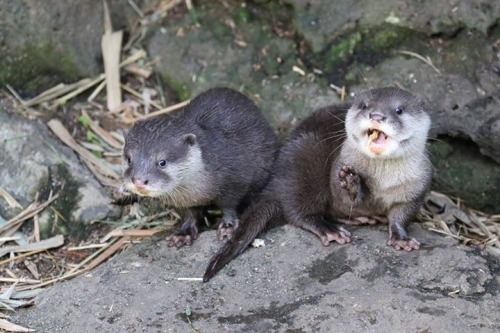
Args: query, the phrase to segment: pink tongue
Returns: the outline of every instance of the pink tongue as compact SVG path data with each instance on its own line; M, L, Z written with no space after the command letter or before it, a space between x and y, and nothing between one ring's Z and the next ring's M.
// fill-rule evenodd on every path
M380 133L379 133L378 137L373 142L377 143L378 144L384 144L386 142L386 138L384 134Z

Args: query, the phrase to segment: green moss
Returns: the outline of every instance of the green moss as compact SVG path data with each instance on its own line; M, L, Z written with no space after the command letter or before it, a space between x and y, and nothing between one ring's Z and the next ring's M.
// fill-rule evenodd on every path
M30 95L34 95L59 83L73 81L78 78L78 72L69 55L58 52L52 44L48 43L41 46L37 45L26 45L8 56L4 56L0 58L0 85L9 84L22 94Z
M191 97L191 93L187 85L169 76L163 76L163 78L168 86L176 93L180 101L184 101L190 99Z
M376 32L371 40L372 48L379 51L385 51L391 48L395 45L399 43L407 35L401 32L402 29L399 29L394 27L391 29L386 29ZM368 38L367 41L371 41Z
M211 32L213 36L216 40L224 43L228 43L232 42L233 36L232 30L227 26L225 25L223 21L219 20L205 20L202 25L204 29L205 29Z
M76 221L73 221L71 213L75 208L79 200L79 189L82 185L80 182L71 177L71 175L64 164L59 164L55 175L51 175L53 179L57 179L59 182L64 181L64 186L61 191L59 199L56 201L55 206L59 213L63 215L65 221L59 221L58 226L61 232L65 233L66 232L75 235L83 235L85 229L83 224Z
M500 166L488 158L480 154L478 149L470 142L462 140L446 138L442 138L432 143L429 148L431 155L431 160L434 166L433 185L433 189L463 199L468 206L492 213L499 211L500 195L498 188L500 185Z
M236 24L241 24L248 23L251 19L251 14L247 7L240 7L236 12L233 18Z
M358 31L352 34L335 42L330 48L328 55L328 63L335 63L340 61L344 61L353 54L355 48L362 39L362 35Z
M81 239L85 234L85 224L75 221L72 217L72 212L75 208L79 200L79 189L83 184L73 178L64 163L62 163L51 169L49 179L43 180L39 186L42 198L48 196L50 190L59 194L59 198L51 205L54 209L45 211L41 225L41 233L44 238L59 234L75 236Z

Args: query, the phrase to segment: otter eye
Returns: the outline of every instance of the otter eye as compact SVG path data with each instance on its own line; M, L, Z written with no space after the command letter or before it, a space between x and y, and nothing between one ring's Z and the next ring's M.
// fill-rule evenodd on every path
M158 161L157 165L161 168L162 168L166 167L167 163L166 160L162 160Z
M125 160L128 166L129 165L130 167L131 163L131 159L130 156L125 156Z
M365 102L360 102L359 107L362 111L363 110L367 109L367 106Z
M396 114L401 115L403 113L404 109L404 108L400 106L401 107L397 107L396 110L395 108Z

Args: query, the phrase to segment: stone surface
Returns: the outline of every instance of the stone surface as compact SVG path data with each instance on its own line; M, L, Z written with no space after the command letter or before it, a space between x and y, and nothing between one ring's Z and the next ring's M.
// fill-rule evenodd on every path
M66 223L59 220L57 232L66 232L70 229L81 229L85 223L106 218L108 216L114 216L118 213L117 208L110 204L111 200L104 192L102 188L86 168L77 158L75 154L51 135L44 124L38 121L28 120L16 115L7 113L0 102L0 186L13 196L24 207L35 201L38 194L40 200L47 200L50 191L58 192L61 188L60 197L55 203L55 207L66 219ZM11 217L17 213L8 207L3 199L0 203L0 216ZM53 226L53 212L45 212L51 215L46 229L41 231L49 233Z
M334 39L353 29L360 30L372 28L385 22L397 26L406 28L429 35L451 35L461 29L477 30L486 33L490 27L497 23L500 12L500 4L496 1L481 0L477 1L450 1L438 3L431 0L416 1L410 0L376 1L365 0L357 1L344 0L336 1L334 5L329 1L293 0L284 0L294 7L297 27L311 45L314 51L319 51Z
M73 2L62 0L53 0L41 2L32 0L22 0L18 1L0 1L0 46L2 53L0 60L0 84L9 83L22 94L33 95L61 82L70 83L81 77L93 76L102 72L101 40L103 33L103 8L102 1L88 0ZM109 7L115 31L130 26L140 18L127 1L108 0ZM146 9L151 6L154 0L137 0L136 3Z
M411 234L424 243L421 250L409 253L396 251L385 245L387 235L386 226L348 228L356 235L352 244L323 247L315 236L290 226L275 229L265 235L266 247L248 250L227 266L207 284L196 281L180 281L176 278L201 277L208 260L220 245L214 231L202 233L193 246L177 250L167 247L163 235L147 240L87 274L48 289L39 295L33 308L18 310L11 319L15 322L42 332L187 332L194 328L201 332L329 332L333 331L354 332L445 332L468 332L472 331L495 332L500 329L500 315L498 308L500 264L493 259L481 257L477 251L458 245L454 241L421 229L418 225L411 228ZM186 311L188 305L191 312L188 321Z
M192 24L190 16L165 21L161 29L157 29L147 43L147 49L151 57L161 59L157 69L168 84L184 99L192 97L210 87L219 86L228 86L241 91L252 97L276 127L289 128L292 123L310 113L314 108L339 101L332 88L316 83L314 75L309 74L304 76L293 70L294 65L304 70L297 57L295 42L291 39L278 36L271 25L250 8L233 6L228 8L209 2L202 2L197 9L199 13L199 25Z

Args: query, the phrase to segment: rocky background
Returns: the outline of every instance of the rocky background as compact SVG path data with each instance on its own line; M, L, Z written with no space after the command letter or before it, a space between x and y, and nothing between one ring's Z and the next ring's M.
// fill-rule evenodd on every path
M500 212L500 1L469 1L389 0L385 1L313 0L193 1L194 9L188 12L181 0L165 17L156 15L156 9L174 2L166 0L109 0L113 28L125 30L124 47L141 46L155 64L156 79L164 88L167 105L188 99L211 86L227 86L241 90L256 102L281 134L318 107L335 102L360 90L388 85L397 85L425 98L433 120L429 148L435 171L432 189L460 198L470 207L489 213ZM256 282L245 275L233 279L234 272L216 282L215 291L199 309L219 303L226 312L230 305L242 314L231 313L218 319L219 326L204 326L207 332L223 326L228 330L307 332L311 322L330 317L340 319L338 327L375 331L404 330L402 313L419 303L411 318L420 332L448 330L436 324L420 325L434 316L445 317L456 331L467 331L466 327L496 330L493 298L498 297L498 262L486 262L478 253L467 252L433 236L423 258L412 254L409 262L386 249L373 252L372 235L367 234L354 243L346 258L345 250L304 249L300 246L283 256L277 241L269 252L283 259L274 259L261 280L276 282L277 289L269 288L269 293L284 294L318 280L324 287L320 294L305 293L303 298L267 300L264 294L245 288ZM100 42L103 32L103 10L101 1L91 0L69 1L57 0L43 1L0 1L0 86L11 87L26 99L62 82L71 83L103 72ZM53 211L41 216L41 228L85 235L81 224L118 216L120 212L110 204L110 189L102 187L71 152L48 132L45 118L16 110L7 99L0 99L0 185L24 206L56 189L64 188L57 209L62 215L59 225L52 225ZM200 275L210 253L217 248L211 236L200 239L200 247L161 255L161 265L171 261L184 267L178 272L169 273L167 281L183 274ZM101 267L91 284L104 285L109 276L136 266L135 255L141 266L157 259L141 255L142 250L125 253L112 268ZM170 331L186 331L188 327L184 306L190 302L180 294L169 294L162 281L141 277L140 281L159 289L166 303L174 302L179 324ZM403 288L401 298L355 310L359 303L358 284L369 290L374 287L373 300ZM140 331L143 326L152 331L169 331L153 321L166 317L149 302L143 309L156 314L139 325L121 321L120 331ZM122 309L117 316L103 315L98 324L88 323L87 331L117 332L112 323L134 316ZM50 320L43 326L44 316L51 313L56 304L48 302L32 319L20 319L54 333L62 328ZM287 262L294 260L295 253L308 253L303 265L310 274L288 276ZM100 301L87 303L72 300L89 315L96 313L92 306L113 306L101 300L114 295L91 295ZM321 265L350 265L365 262L353 271L317 271ZM455 262L461 273L448 282L445 273L454 267L439 265L446 261ZM184 286L192 301L211 287ZM244 290L239 304L225 303L235 287ZM277 234L279 241L307 237L286 228L285 236ZM255 253L238 265L241 274L250 267L248 262L263 257ZM11 217L14 212L0 199L0 216ZM132 283L126 279L113 285L112 292L126 294L120 287ZM451 320L449 311L457 305L463 322ZM253 329L261 315L271 310L261 330ZM213 323L203 309L194 319ZM331 303L326 296L340 288L344 293L334 295L338 301ZM61 106L56 114L71 117L68 106ZM358 314L353 327L342 317ZM347 280L330 280L310 275L343 277ZM447 260L441 259L441 246L450 251ZM57 300L55 287L44 299ZM265 305L246 303L253 295ZM458 299L448 297L456 290L463 290ZM141 248L155 247L157 243L151 239ZM74 309L55 319L81 313ZM131 299L124 296L122 306L128 309ZM67 332L80 330L66 322ZM387 274L381 288L376 279ZM378 326L381 322L391 321L395 326ZM329 305L334 313L317 310ZM69 293L76 286L69 283L64 286ZM436 274L431 283L424 284L432 273ZM155 265L154 273L163 274L162 269ZM369 260L382 263L371 268ZM298 317L292 314L299 308L303 311ZM275 319L278 313L286 317L282 321ZM88 284L77 297L84 297ZM446 302L445 310L436 306ZM85 283L81 277L75 284ZM390 307L389 314L381 310ZM138 310L136 316L146 316Z
M346 87L348 94L364 89L386 85L399 85L427 99L433 120L432 136L429 147L435 168L433 189L461 198L470 206L491 213L499 210L500 189L500 59L500 4L496 1L449 1L437 4L431 1L390 1L380 2L340 0L335 2L290 0L276 1L195 1L191 14L181 6L162 19L152 16L142 20L127 1L109 1L114 28L126 30L125 41L137 38L152 59L158 59L156 70L172 102L185 100L210 87L222 85L236 88L253 97L276 127L285 132L292 125L319 106L338 101L340 96L333 87ZM31 96L61 82L67 83L102 72L102 60L99 40L103 32L101 2L88 0L72 3L54 0L44 5L28 0L0 3L0 44L3 55L0 59L0 83L9 84L24 96ZM145 15L167 1L135 1Z

